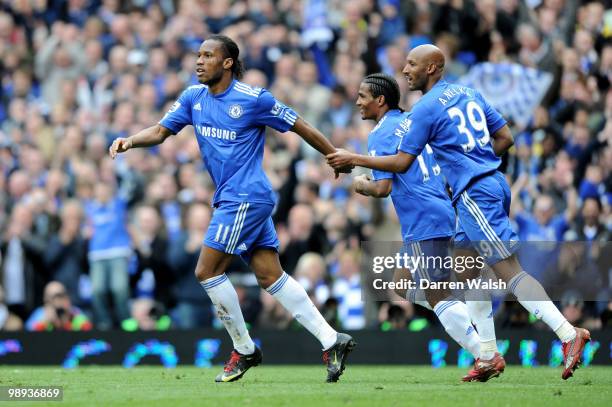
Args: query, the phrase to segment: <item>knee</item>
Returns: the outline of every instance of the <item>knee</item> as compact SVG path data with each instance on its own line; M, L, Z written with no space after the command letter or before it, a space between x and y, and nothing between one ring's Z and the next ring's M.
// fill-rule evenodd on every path
M268 275L256 275L257 280L259 285L261 288L266 289L272 285L277 280L276 276Z
M217 276L222 274L222 272L220 272L216 269L214 268L206 267L205 265L199 264L196 266L195 273L194 271L195 276L199 282L202 282L206 280Z

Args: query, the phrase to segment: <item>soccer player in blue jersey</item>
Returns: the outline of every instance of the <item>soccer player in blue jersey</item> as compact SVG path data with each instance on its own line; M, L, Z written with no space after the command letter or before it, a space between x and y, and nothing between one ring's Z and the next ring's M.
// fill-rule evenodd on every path
M390 195L401 225L402 239L410 256L438 256L444 259L448 254L449 242L455 231L455 213L445 189L445 184L440 174L440 168L433 157L431 148L427 145L425 151L417 157L419 166L413 166L402 174L376 170L372 171L373 179L364 175L354 177L353 186L357 193L378 198L386 197ZM401 140L408 128L410 113L405 113L399 108L400 92L398 84L392 76L383 74L373 74L364 78L359 88L356 104L363 120L374 120L377 124L368 136L368 151L371 156L386 156L396 154ZM426 301L419 296L418 290L408 290L399 294L412 302L433 310L450 336L478 360L480 352L480 338L472 325L466 304L461 301L451 297L447 290L426 290ZM438 282L449 280L450 274L447 270L430 270L419 266L415 271L415 280L425 279ZM410 278L408 271L403 278Z
M573 327L553 304L540 284L523 270L517 259L518 239L511 227L508 215L510 203L510 190L503 174L499 172L500 158L513 144L512 134L504 119L476 90L448 83L442 79L445 61L442 52L434 45L422 45L410 51L403 71L410 89L423 91L423 97L413 106L410 126L402 140L397 154L384 157L372 157L353 154L342 150L328 156L328 163L335 168L357 165L379 170L401 173L406 171L429 143L435 157L452 189L452 200L459 216L459 228L454 239L460 243L469 243L485 257L496 275L507 283L509 289L529 312L545 322L556 333L563 344L564 364L562 379L568 379L580 364L582 351L590 336L588 330ZM481 356L474 368L484 374L497 370L496 356L481 346Z
M241 256L254 271L260 285L272 295L309 331L322 343L324 360L327 365L327 382L336 382L344 370L347 355L356 344L349 335L337 332L325 321L300 284L284 272L279 262L278 251L279 243L271 217L275 202L274 192L262 168L265 125L282 132L292 130L324 155L336 150L323 135L298 116L296 112L278 101L265 89L252 87L239 81L242 71L237 44L231 38L215 34L202 43L198 53L196 73L200 84L186 89L158 124L125 138L114 139L109 153L113 157L132 148L157 145L187 125L193 125L204 163L216 186L212 204L215 209L201 251L195 275L212 300L219 318L232 338L234 349L223 371L216 378L217 383L239 380L249 368L258 365L262 359L262 352L251 339L242 315L236 291L224 272L235 254ZM351 172L348 167L336 172Z

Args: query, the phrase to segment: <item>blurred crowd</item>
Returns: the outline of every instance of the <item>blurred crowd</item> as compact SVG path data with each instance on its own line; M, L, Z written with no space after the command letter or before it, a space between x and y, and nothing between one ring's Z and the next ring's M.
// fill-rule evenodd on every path
M210 33L223 33L238 41L246 68L245 83L266 88L329 137L334 145L365 153L367 136L374 123L361 121L354 104L361 79L369 73L384 72L396 76L402 90L402 105L407 111L421 95L407 91L401 72L408 50L417 45L433 42L446 54L448 80L457 80L476 63L512 61L554 74L554 81L526 128L511 123L517 144L504 159L503 168L513 189L512 219L523 241L586 241L605 248L612 230L612 1L565 0L149 0L0 0L0 329L75 330L121 328L127 330L219 326L208 298L192 274L211 215L210 201L215 188L204 168L191 126L156 148L132 150L112 161L106 152L111 141L155 124L184 88L196 82L194 72L197 49ZM390 201L366 198L350 191L351 175L336 180L320 155L292 133L279 134L268 128L264 166L279 199L274 218L281 244L280 255L284 269L303 285L327 319L337 327L420 330L435 323L431 313L405 302L383 303L362 300L360 272L360 240L400 240L399 223ZM288 313L257 285L246 264L235 259L227 273L237 290L249 326L289 329L297 327ZM569 288L558 303L569 320L593 329L612 325L611 266L587 275L600 289L600 302L585 302ZM496 307L501 326L528 326L534 321L509 302ZM609 261L607 250L593 250L593 261ZM581 269L578 265L566 273L579 281Z

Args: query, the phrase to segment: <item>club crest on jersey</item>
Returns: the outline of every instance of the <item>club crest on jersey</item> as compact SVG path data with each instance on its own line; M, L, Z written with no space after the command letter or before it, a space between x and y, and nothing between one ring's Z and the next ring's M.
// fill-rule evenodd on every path
M231 105L228 112L231 117L236 119L242 116L243 112L243 109L241 105L235 104L233 105Z

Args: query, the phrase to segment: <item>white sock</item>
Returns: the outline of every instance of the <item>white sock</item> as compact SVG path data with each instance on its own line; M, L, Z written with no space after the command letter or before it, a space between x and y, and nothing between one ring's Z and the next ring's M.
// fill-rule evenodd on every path
M511 292L514 294L521 305L537 318L545 322L558 336L563 343L572 340L576 337L576 331L552 302L539 282L524 271L511 278L508 284Z
M324 350L333 346L337 339L337 333L327 322L310 299L302 286L297 281L287 274L283 273L280 278L265 290L275 297L293 316L296 320L320 341Z
M474 290L465 290L465 296L466 304L469 315L477 330L480 338L480 357L484 360L489 360L493 358L495 353L498 352L496 341L496 336L493 316L492 305L490 298L490 294Z
M446 331L458 344L471 353L476 360L480 355L480 337L472 325L466 304L457 300L439 301L433 309Z
M479 348L480 348L481 359L484 360L489 360L493 358L498 351L497 343L496 340L482 341L481 339Z
M241 354L246 355L254 353L255 349L255 345L249 334L241 311L237 294L226 274L221 275L199 282L206 291L215 307L218 317L221 320L232 339L234 349Z

